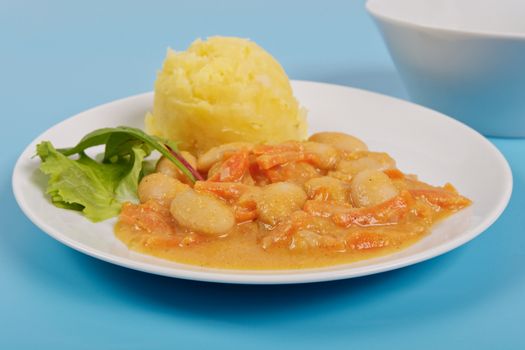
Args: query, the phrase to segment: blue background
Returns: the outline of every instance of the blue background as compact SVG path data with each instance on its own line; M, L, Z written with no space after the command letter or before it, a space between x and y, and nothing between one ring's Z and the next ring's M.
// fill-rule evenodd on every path
M2 129L0 167L0 225L0 349L117 349L230 348L259 349L273 348L446 349L462 348L497 349L525 349L525 140L491 139L510 161L516 186L510 203L502 217L480 237L451 253L411 267L364 278L320 284L285 286L243 286L200 283L160 277L122 268L87 257L51 239L26 219L15 203L11 189L11 171L20 152L36 136L54 124L89 107L151 89L167 48L184 49L195 38L217 34L250 37L272 53L283 65L292 78L323 81L360 87L404 98L403 88L379 35L360 1L233 1L222 4L211 1L97 1L0 1L0 92Z

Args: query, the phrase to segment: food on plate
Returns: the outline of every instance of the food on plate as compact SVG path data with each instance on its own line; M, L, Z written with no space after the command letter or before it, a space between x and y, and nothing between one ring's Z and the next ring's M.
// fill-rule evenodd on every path
M391 253L406 247L423 237L437 222L470 205L470 200L459 194L450 183L440 187L429 185L398 169L395 160L386 153L369 150L365 142L354 136L339 132L318 132L306 140L305 112L294 97L287 77L281 66L268 53L251 41L237 38L212 37L206 41L196 40L186 52L169 52L155 85L154 108L145 120L150 134L138 129L123 126L92 131L73 147L57 149L47 140L37 145L41 171L49 177L46 192L57 207L80 211L88 219L95 222L118 216L115 232L117 237L131 249L170 260L206 267L240 269L288 269L318 267L340 264ZM89 155L88 149L95 146L104 146L100 159ZM162 156L153 164L151 155L155 150Z
M408 246L422 237L439 221L469 205L470 200L462 196L449 183L439 188L419 181L415 175L408 175L397 169L395 161L386 153L370 151L364 142L350 135L324 132L312 135L308 141L289 141L277 144L234 143L215 146L199 156L187 155L198 167L203 179L195 182L183 182L178 172L164 171L164 166L157 166L157 171L145 176L138 185L140 204L124 203L116 228L116 235L131 249L174 261L207 267L245 269L278 269L320 267L354 261L393 252ZM162 157L157 164L161 165L166 162Z
M198 155L215 146L231 142L274 143L289 140L303 140L307 134L305 111L294 97L287 75L279 63L267 52L255 43L246 39L216 36L205 41L197 40L184 52L168 51L165 61L155 83L155 93L153 111L146 118L146 128L148 132L177 142L181 150L186 150Z

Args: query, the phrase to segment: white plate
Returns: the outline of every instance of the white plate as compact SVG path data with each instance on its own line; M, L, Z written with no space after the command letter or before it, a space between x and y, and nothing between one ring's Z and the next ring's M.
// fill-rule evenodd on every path
M211 269L175 263L129 251L113 234L114 219L94 224L76 212L55 208L43 193L46 179L38 170L39 160L33 157L36 143L48 139L58 147L71 146L88 132L101 127L124 125L142 127L145 113L151 109L153 94L147 93L112 102L83 112L56 125L45 132L30 144L18 159L13 174L13 189L17 202L30 220L55 239L79 251L109 262L134 269L166 276L196 280L235 283L274 284L326 281L367 275L411 265L447 252L471 240L489 227L500 215L508 203L512 189L512 175L508 164L499 151L486 139L470 128L437 112L404 101L357 89L313 82L293 81L295 95L309 111L309 132L336 130L356 135L365 141L372 150L389 152L397 161L398 167L405 172L418 174L423 181L438 185L450 182L456 186L460 192L473 200L472 206L440 224L426 237L416 244L396 254L349 264L317 269L265 271Z

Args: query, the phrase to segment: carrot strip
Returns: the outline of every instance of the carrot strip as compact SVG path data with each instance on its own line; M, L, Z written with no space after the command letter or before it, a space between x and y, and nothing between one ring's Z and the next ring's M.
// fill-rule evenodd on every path
M305 203L304 210L311 215L320 217L331 218L334 223L342 227L384 225L391 224L400 222L408 213L414 201L409 192L403 191L401 194L385 202L372 207L364 208L354 208L346 204L342 204L328 201L308 201Z
M226 159L217 172L208 179L209 181L228 182L237 182L241 181L243 177L248 170L249 166L249 157L248 159L249 152L245 150L241 150L232 154L228 159Z
M119 216L121 222L126 224L135 226L152 233L174 233L175 229L171 224L171 216L168 209L152 200L146 202L141 204L124 203L121 210L120 217Z
M252 151L253 154L258 155L269 154L273 154L287 152L302 152L304 148L303 145L297 142L288 142L283 144L273 145L259 145L255 147Z
M466 207L471 204L471 201L467 198L460 195L454 192L451 192L444 189L414 189L409 191L414 197L419 198L423 198L431 204L450 210L458 210Z
M267 170L275 167L279 165L282 165L287 163L296 161L300 161L304 159L304 154L300 152L287 151L285 152L259 155L256 160L257 163L260 169Z
M224 182L202 181L197 181L194 186L194 190L208 192L226 200L235 200L237 199L248 190L252 187L245 184L233 182Z
M397 180L404 179L405 176L404 175L400 170L396 169L388 169L383 171L390 179L395 179Z

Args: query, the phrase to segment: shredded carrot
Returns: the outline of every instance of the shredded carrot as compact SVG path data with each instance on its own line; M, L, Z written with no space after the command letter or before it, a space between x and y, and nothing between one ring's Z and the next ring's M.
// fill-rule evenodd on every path
M208 180L210 181L229 182L237 182L241 181L243 177L248 170L249 166L248 151L244 150L239 151L234 153L222 163L217 172L211 176Z
M396 169L389 169L382 171L391 179L404 179L404 175L400 170Z

